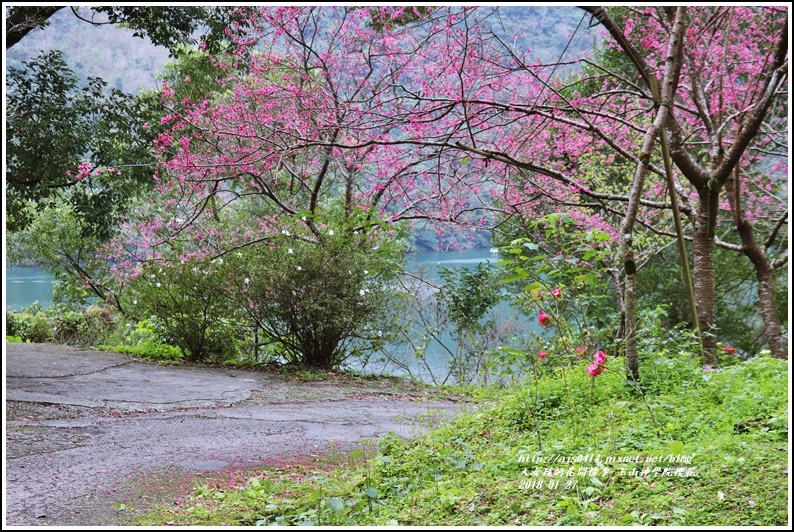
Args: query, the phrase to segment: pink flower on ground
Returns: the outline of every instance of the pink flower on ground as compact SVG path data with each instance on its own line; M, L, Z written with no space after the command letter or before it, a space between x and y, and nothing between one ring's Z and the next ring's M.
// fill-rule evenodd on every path
M552 294L555 298L560 299L561 297L561 290L558 288L556 288L552 290Z
M542 311L541 310L538 316L538 320L541 325L545 327L550 325L550 321L552 317L552 316Z
M539 354L540 359L543 360L546 358L547 354L545 351L541 350L540 350L538 354Z

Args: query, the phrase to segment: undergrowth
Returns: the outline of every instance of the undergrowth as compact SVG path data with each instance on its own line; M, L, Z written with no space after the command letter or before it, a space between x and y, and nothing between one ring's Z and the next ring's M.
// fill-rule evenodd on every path
M594 379L580 365L565 375L551 371L524 385L502 393L497 405L462 415L449 424L424 437L409 442L389 434L380 440L377 455L367 459L363 448L332 466L314 469L305 464L265 468L238 487L199 486L192 496L178 505L161 507L140 517L140 524L215 525L600 525L734 526L785 525L788 520L788 423L787 362L761 356L721 370L704 371L694 357L646 362L645 399L627 385L619 372L609 371Z

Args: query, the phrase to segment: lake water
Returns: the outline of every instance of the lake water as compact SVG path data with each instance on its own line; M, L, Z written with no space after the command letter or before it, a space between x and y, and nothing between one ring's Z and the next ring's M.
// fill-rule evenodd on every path
M44 307L52 306L52 290L53 278L40 268L30 267L10 266L6 268L5 289L6 307L17 309L31 304L37 301ZM450 252L421 252L409 262L409 269L413 270L422 266L426 267L428 271L428 280L438 280L437 267L475 267L478 262L496 261L496 255L491 255L488 249L474 249L462 253Z
M373 356L367 364L351 363L352 368L372 372L380 372L402 375L410 373L423 380L431 381L430 372L438 380L442 380L448 371L449 355L440 342L453 349L457 345L447 332L439 335L439 341L432 342L428 347L423 361L416 359L410 345L392 349L390 353L393 359L379 355ZM38 301L44 308L52 305L53 278L38 267L6 267L5 291L6 307L15 310ZM423 252L413 256L408 265L408 271L425 270L424 278L432 283L439 281L438 268L474 268L478 263L498 261L498 255L492 254L488 248L471 250L464 252ZM513 323L524 331L538 329L534 325L516 314L507 303L503 303L496 310L495 316L498 323L503 324ZM406 366L400 369L400 363Z
M6 270L4 299L6 308L11 307L14 311L38 301L42 306L47 307L52 306L52 298L53 278L41 269L34 267L28 267L8 266Z

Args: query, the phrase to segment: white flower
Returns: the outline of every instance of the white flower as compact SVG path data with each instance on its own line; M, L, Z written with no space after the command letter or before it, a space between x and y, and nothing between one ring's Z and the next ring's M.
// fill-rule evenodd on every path
M354 235L357 235L358 233L358 232L356 229L354 232Z
M291 248L289 248L287 252L289 254L293 254L293 249Z
M302 216L302 221L306 222L307 219L306 216Z
M368 275L369 271L368 273L368 270L365 270L363 271L364 275Z
M297 266L297 270L300 271L302 271L302 267L301 266Z
M137 300L133 300L133 304L136 305L137 305Z
M219 264L223 264L223 259L221 258L219 258L218 261Z
M334 231L333 230L329 230L328 234L331 236L335 235L334 234Z
M364 297L366 293L364 289L361 289L360 292L360 296Z
M291 235L290 234L289 231L284 229L283 231L282 229L282 234L286 235L287 236Z
M250 279L246 277L244 280L245 285L246 284L250 284Z
M159 287L157 288L161 287L161 283L157 282L159 283L156 283L156 287Z
M192 270L194 273L198 272L198 267L193 267Z
M237 257L241 257L240 258L242 257L242 253L241 252L237 252Z

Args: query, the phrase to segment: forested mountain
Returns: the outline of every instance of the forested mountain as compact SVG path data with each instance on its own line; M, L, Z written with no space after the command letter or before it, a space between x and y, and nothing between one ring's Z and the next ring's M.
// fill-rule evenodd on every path
M59 11L49 19L50 24L46 28L33 31L7 52L6 67L21 67L21 62L39 55L42 51L61 50L67 63L81 81L91 77L99 77L107 81L108 85L128 93L137 93L139 89L152 89L156 87L156 73L162 69L169 56L167 48L155 46L146 39L133 37L133 31L112 25L94 26L77 18L69 9Z

